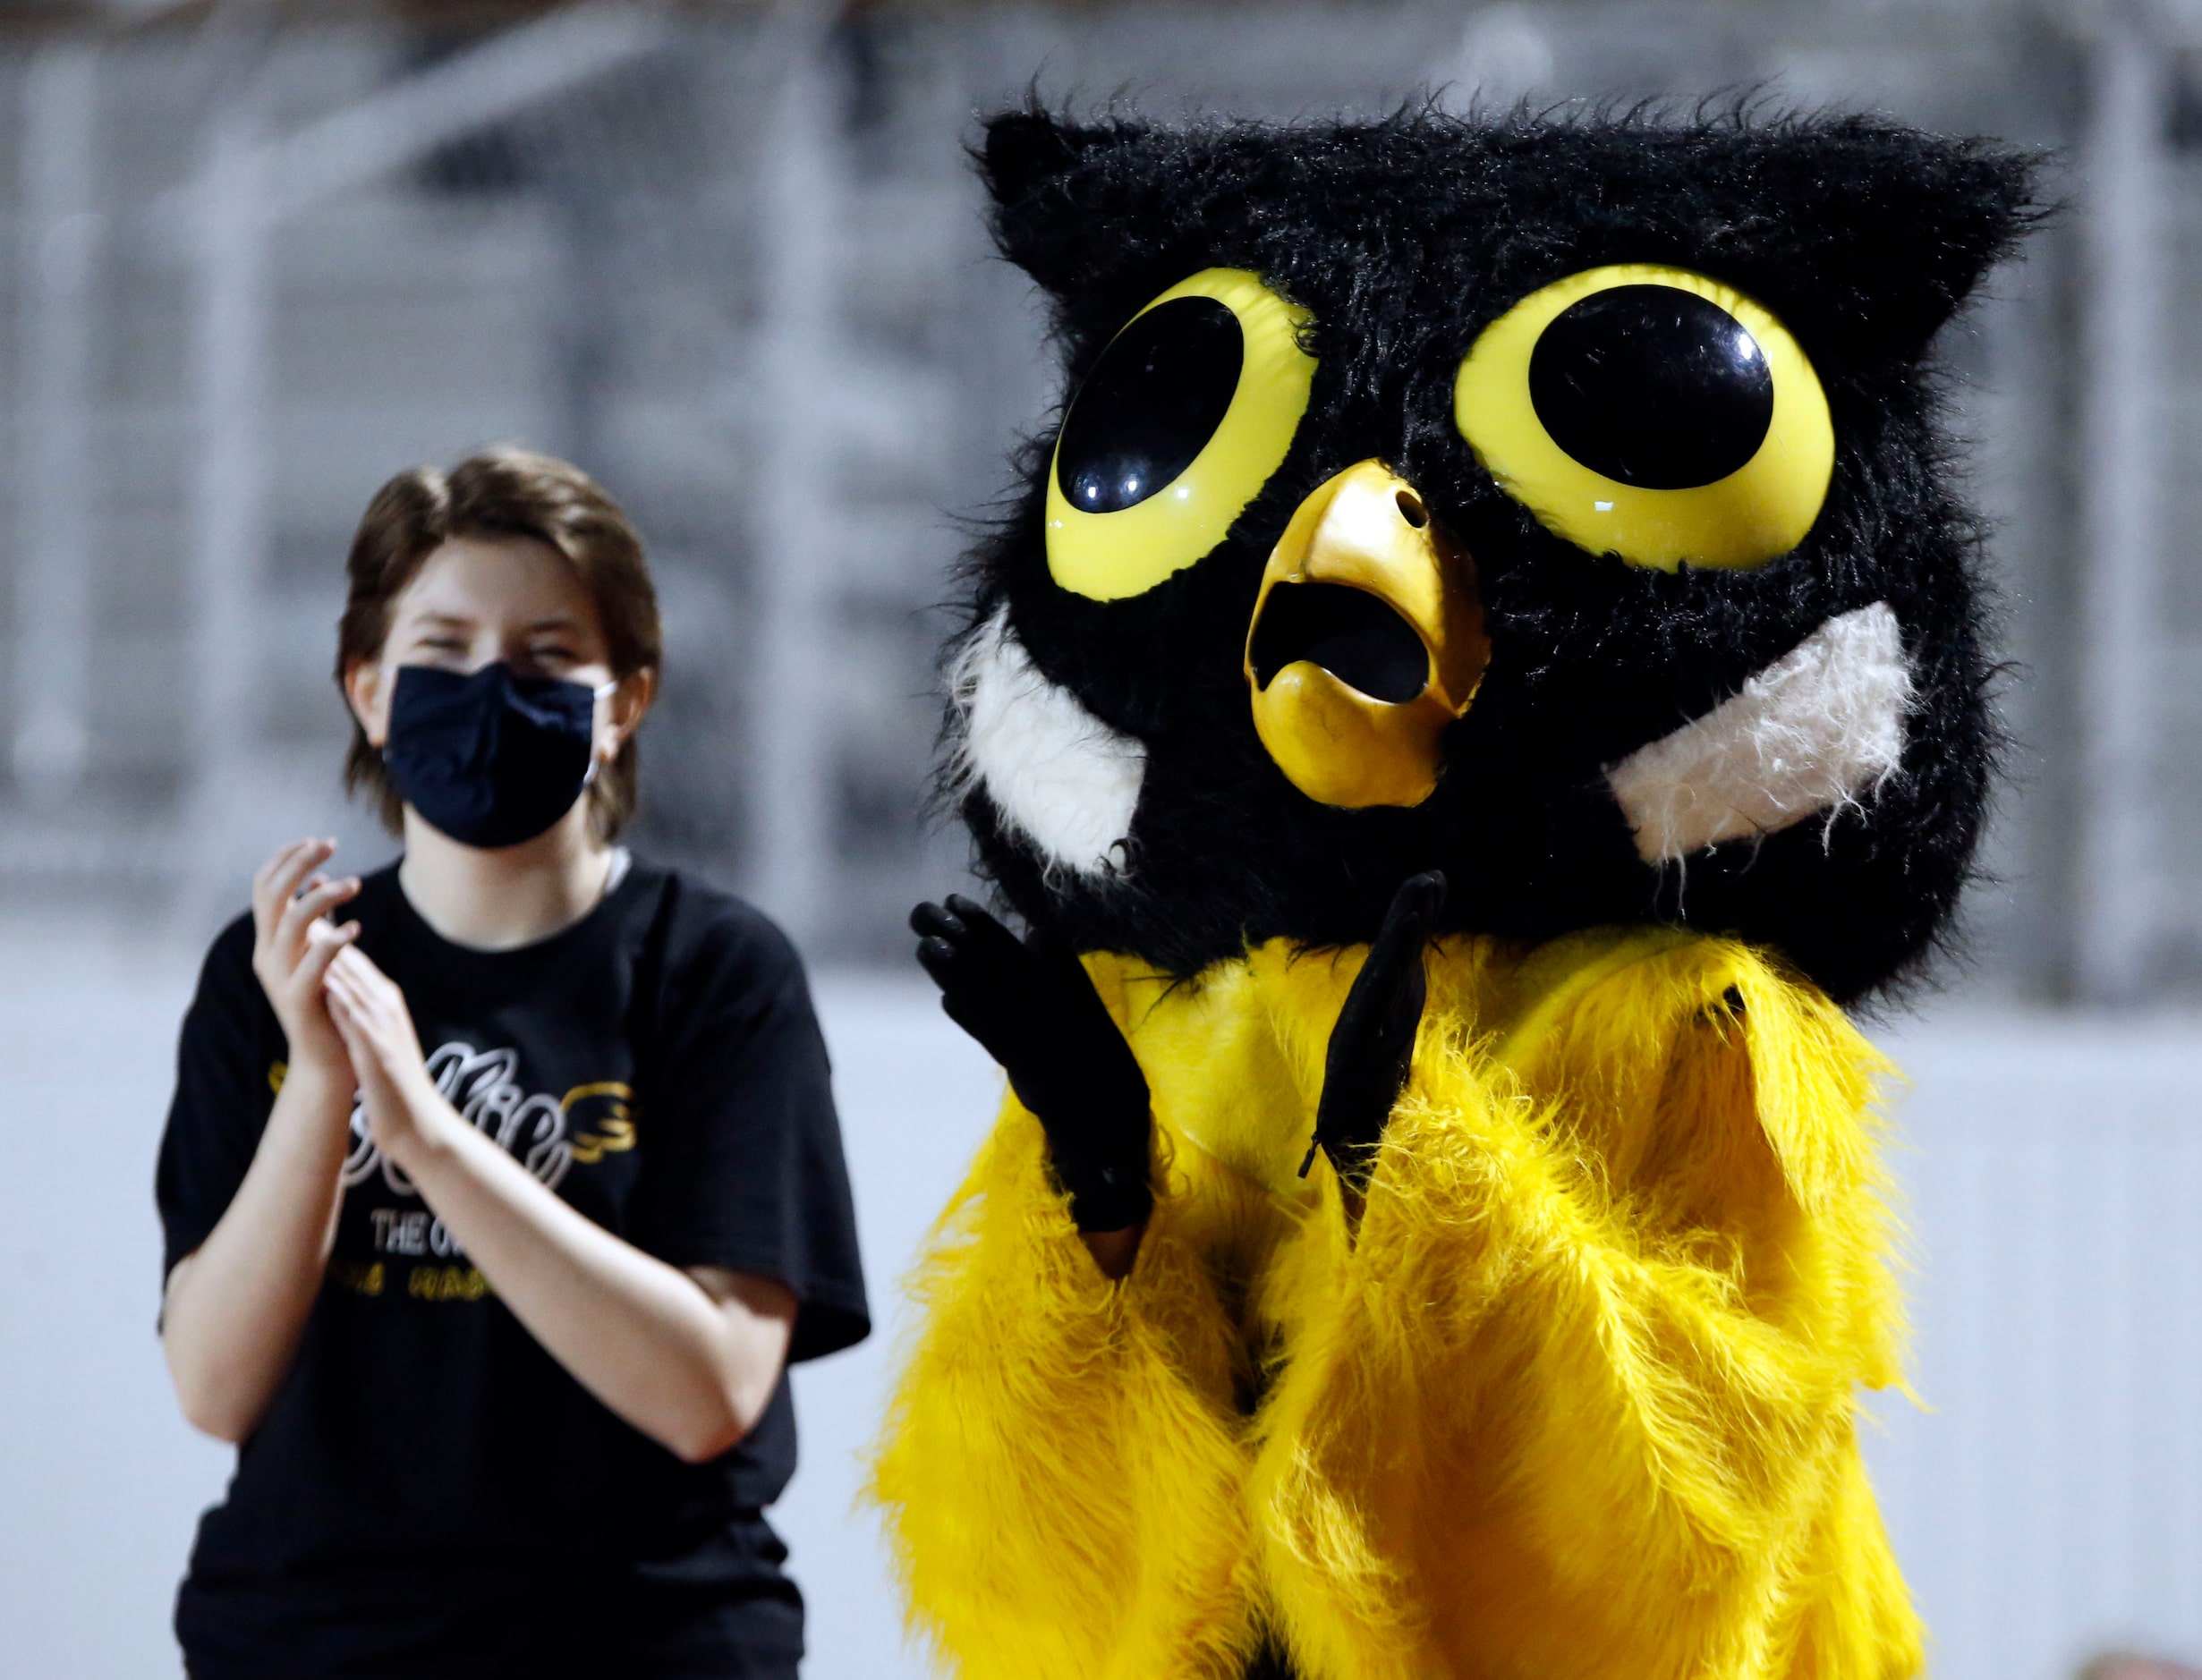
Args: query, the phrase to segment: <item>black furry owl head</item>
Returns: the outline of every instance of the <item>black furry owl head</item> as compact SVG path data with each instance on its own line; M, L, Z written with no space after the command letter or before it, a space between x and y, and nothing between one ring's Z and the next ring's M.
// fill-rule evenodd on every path
M982 149L999 245L1050 297L1067 368L1061 424L1027 449L1030 487L974 560L973 618L951 651L953 767L982 864L1019 911L1074 939L1186 974L1275 936L1318 946L1367 940L1404 877L1444 870L1448 928L1530 940L1606 923L1676 922L1772 946L1839 998L1867 992L1915 962L1949 917L1981 826L1992 749L1968 514L1954 496L1926 366L1930 340L2029 219L2029 159L1865 119L1621 116L1473 121L1423 109L1365 124L1075 125L1031 110L991 119Z

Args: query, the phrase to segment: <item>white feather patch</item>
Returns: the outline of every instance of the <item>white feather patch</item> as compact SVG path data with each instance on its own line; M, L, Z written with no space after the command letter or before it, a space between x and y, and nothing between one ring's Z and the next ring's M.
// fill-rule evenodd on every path
M1903 751L1913 689L1896 615L1884 601L1828 619L1798 646L1748 679L1741 691L1706 714L1634 753L1606 772L1609 783L1633 829L1638 853L1648 863L1671 862L1728 839L1776 832L1819 812L1832 818L1895 771Z
M1008 628L1006 607L981 627L957 657L949 675L951 693L961 724L957 773L965 785L978 784L1005 817L1045 852L1051 866L1088 877L1121 873L1126 866L1124 849L1144 780L1147 753L1143 744L1110 728L1089 713L1072 694L1042 676Z

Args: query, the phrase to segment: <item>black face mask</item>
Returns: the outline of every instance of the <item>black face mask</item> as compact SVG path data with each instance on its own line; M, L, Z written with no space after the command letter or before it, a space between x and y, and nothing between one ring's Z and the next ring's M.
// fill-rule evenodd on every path
M593 727L596 689L564 679L517 677L507 664L498 661L468 675L428 666L399 666L393 695L384 762L399 795L435 828L463 844L489 850L513 845L543 834L566 814L594 776Z

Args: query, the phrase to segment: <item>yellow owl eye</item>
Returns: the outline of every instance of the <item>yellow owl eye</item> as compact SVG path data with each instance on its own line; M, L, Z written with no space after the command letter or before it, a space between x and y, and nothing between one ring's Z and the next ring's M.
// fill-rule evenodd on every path
M1456 426L1499 486L1556 534L1586 550L1647 567L1755 567L1795 549L1818 516L1832 475L1835 444L1824 391L1802 348L1773 314L1730 287L1688 271L1644 264L1591 268L1549 285L1517 304L1483 331L1456 375Z
M1245 270L1211 267L1163 292L1118 333L1078 388L1058 434L1046 494L1046 551L1051 575L1061 588L1098 601L1140 595L1210 553L1283 461L1307 403L1315 364L1297 342L1308 317Z

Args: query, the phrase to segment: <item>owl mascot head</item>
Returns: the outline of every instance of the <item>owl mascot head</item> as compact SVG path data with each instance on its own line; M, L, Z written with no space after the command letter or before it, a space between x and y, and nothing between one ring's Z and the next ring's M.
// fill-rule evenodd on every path
M915 1621L951 1672L975 1676L1895 1680L1917 1670L1921 1640L1858 1456L1856 1395L1896 1379L1900 1352L1872 1105L1883 1066L1843 1009L1915 970L1947 924L1977 839L1992 756L1971 517L1954 495L1929 361L1932 339L2030 218L2028 159L1862 118L1467 120L1424 110L1362 125L1075 125L1029 110L990 121L982 155L1001 249L1048 293L1066 362L1065 404L1012 517L974 556L972 619L951 649L950 785L1017 933L965 898L921 906L913 921L947 1009L1007 1071L1005 1110L917 1275L925 1313L874 1469Z

